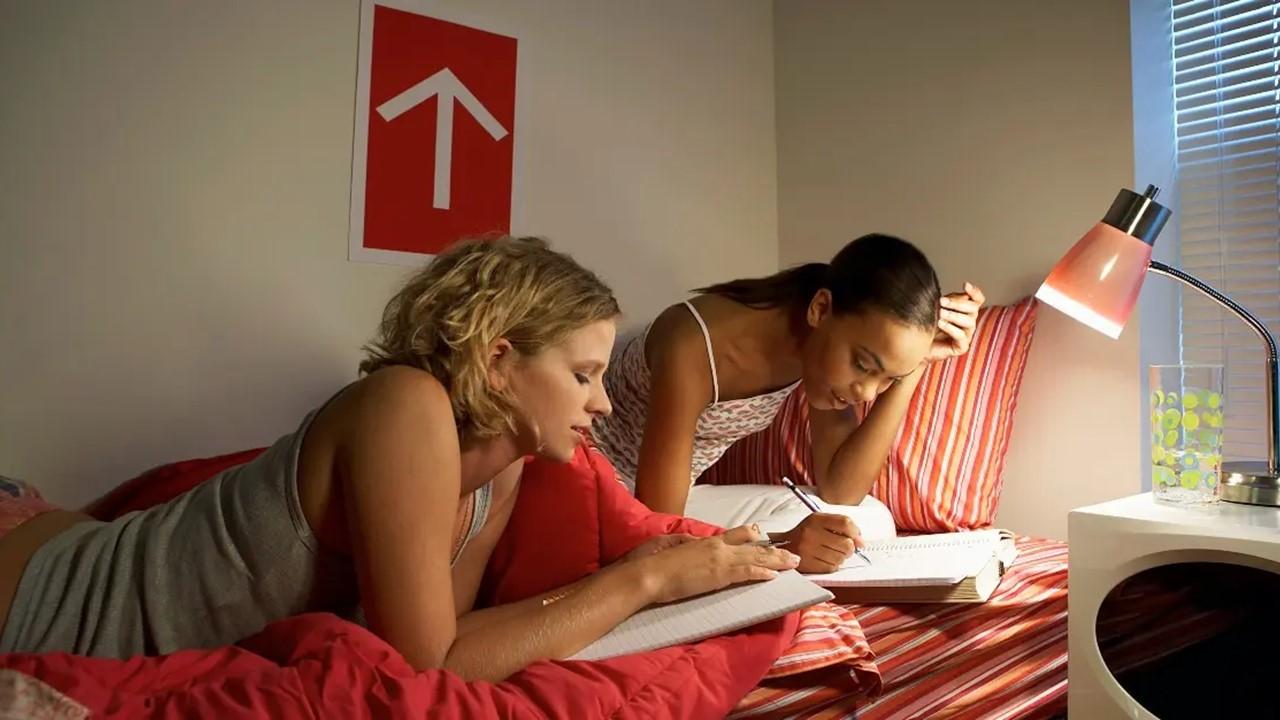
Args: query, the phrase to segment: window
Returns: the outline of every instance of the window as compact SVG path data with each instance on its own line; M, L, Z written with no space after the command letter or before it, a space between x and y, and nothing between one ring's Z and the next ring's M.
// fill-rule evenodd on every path
M1172 56L1181 267L1240 303L1270 328L1274 335L1280 335L1280 2L1261 0L1172 0ZM1263 459L1267 458L1265 391L1261 343L1248 327L1194 291L1185 288L1181 298L1180 351L1183 362L1213 362L1226 366L1227 406L1224 454L1227 459Z

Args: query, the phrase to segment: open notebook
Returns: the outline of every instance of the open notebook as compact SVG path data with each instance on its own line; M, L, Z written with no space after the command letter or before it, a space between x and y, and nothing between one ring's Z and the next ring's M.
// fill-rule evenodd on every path
M781 572L772 580L736 586L681 601L650 607L635 614L601 638L570 658L574 660L598 660L695 641L747 627L832 598L833 594L793 570Z
M815 583L833 589L839 602L857 603L932 602L983 602L988 599L1016 554L1012 534L1002 530L980 530L976 531L901 537L867 543L863 550L870 560L870 565L854 554L836 573L806 575Z

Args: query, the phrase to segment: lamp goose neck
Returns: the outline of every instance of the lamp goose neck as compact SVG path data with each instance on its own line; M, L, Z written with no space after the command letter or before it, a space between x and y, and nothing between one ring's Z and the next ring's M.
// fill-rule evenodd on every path
M1277 473L1280 456L1280 399L1277 394L1280 383L1276 341L1265 325L1240 305L1195 277L1163 263L1151 260L1148 271L1175 279L1198 291L1245 322L1262 340L1266 346L1265 375L1267 417L1268 470L1272 474Z

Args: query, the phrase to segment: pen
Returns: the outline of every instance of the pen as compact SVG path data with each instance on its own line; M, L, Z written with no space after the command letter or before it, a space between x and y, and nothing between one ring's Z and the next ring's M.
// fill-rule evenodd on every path
M783 476L782 480L783 484L813 513L818 513L822 511L817 505L807 494L802 492L789 478ZM871 560L859 549L855 546L854 552L870 566Z
M758 540L745 543L745 545L752 546L777 547L781 547L789 544L790 540L771 540L768 539L764 540Z

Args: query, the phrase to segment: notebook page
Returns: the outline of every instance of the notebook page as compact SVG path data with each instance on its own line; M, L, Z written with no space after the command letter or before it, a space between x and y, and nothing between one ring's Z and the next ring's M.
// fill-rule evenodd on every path
M670 646L702 639L752 625L833 598L832 594L792 570L782 572L773 580L734 587L686 600L642 610L620 624L615 629L570 658L574 660L597 660Z
M870 565L856 554L850 557L838 572L806 575L809 579L821 585L842 586L875 585L879 586L934 585L954 584L979 572L995 552L1001 537L999 530L978 531L903 537L868 543L862 550L870 560Z

